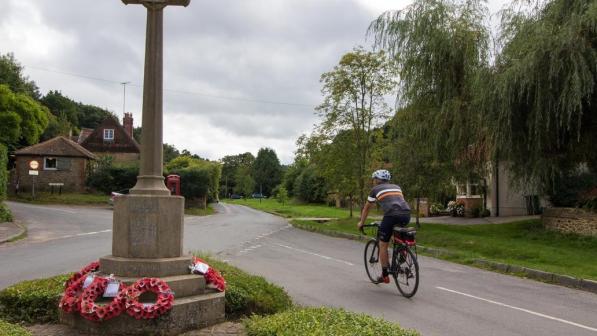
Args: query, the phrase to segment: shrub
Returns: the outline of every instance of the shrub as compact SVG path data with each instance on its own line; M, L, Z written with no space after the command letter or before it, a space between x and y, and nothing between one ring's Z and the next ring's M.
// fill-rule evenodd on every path
M354 335L365 336L369 335L374 336L395 336L420 335L415 331L402 329L398 324L393 323L362 314L358 314L346 311L342 309L328 308L307 308L303 309L294 309L274 315L265 317L254 316L244 321L249 336L292 335Z
M288 200L288 193L285 187L284 186L280 186L277 191L276 198L278 202L284 205Z
M51 278L41 279L21 282L0 291L0 317L11 322L42 323L55 322L58 318L58 305L60 296L63 292L65 282L68 278L68 275L60 275Z
M107 194L113 191L118 191L132 188L136 183L136 179L139 172L139 167L135 165L129 166L116 166L112 164L111 157L105 157L100 159L97 166L89 175L86 182L87 186L93 189Z
M12 324L2 320L0 320L0 335L7 336L31 336L31 333L25 329L18 325Z
M208 170L200 167L190 167L178 170L177 172L180 177L181 185L181 192L184 197L188 199L204 198L208 196L210 181L210 175Z
M4 222L8 222L12 221L12 214L10 211L10 210L5 204L1 203L0 204L0 223Z
M8 181L7 162L8 158L8 154L7 149L5 145L0 143L0 202L6 198L6 193Z
M489 217L491 214L489 209L484 209L481 214L482 217Z
M263 277L251 275L235 267L207 256L201 255L203 259L216 269L219 270L226 280L227 286L225 297L226 301L226 313L227 317L249 316L253 314L261 315L268 314L272 314L287 310L292 306L292 301L288 294L280 287L267 282Z

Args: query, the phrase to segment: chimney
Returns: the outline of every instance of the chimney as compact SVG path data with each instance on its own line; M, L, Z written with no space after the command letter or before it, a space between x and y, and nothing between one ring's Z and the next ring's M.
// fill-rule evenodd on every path
M132 113L124 113L123 124L123 126L127 134L131 137L133 137L133 120Z

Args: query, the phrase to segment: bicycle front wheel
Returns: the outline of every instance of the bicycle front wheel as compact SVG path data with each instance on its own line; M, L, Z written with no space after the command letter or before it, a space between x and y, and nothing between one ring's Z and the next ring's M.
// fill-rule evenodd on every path
M365 269L370 281L374 283L378 283L378 279L382 274L382 268L379 259L379 243L375 240L371 240L366 243L364 254L364 259Z
M417 291L419 283L419 266L416 258L412 251L408 248L396 250L393 257L400 260L396 260L396 264L398 264L398 268L393 275L397 288L403 296L409 298L415 295Z

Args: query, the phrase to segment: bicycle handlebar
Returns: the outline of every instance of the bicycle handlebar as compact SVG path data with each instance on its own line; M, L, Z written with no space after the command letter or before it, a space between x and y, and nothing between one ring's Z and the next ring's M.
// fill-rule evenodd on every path
M360 228L360 232L364 235L366 235L365 231L364 230L365 227L379 227L380 223L378 222L372 222L374 223L364 225Z

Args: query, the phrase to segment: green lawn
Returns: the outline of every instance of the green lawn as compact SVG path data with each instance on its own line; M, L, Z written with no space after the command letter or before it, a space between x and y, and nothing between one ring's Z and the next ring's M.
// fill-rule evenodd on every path
M588 279L597 280L597 243L597 238L559 233L545 230L539 220L527 220L508 224L458 225L423 224L417 234L417 242L425 246L445 249L455 254L441 258L470 265L474 259L484 259ZM351 220L343 220L321 223L310 221L296 221L301 225L305 225L313 228L358 234L356 227L357 219Z
M285 217L294 218L298 217L317 218L349 218L349 209L337 208L321 204L302 204L294 201L290 201L283 205L274 199L247 199L237 200L227 199L222 202L233 204L243 205ZM359 216L359 209L355 206L353 215L355 218ZM371 211L370 216L375 216L377 212Z
M209 204L206 209L197 208L185 208L185 213L186 215L197 216L205 216L213 214L215 212L213 208Z
M36 204L54 204L77 205L108 205L109 195L90 193L65 193L59 194L56 192L52 194L48 192L40 192L36 194L35 200L32 198L30 193L26 194L22 193L17 196L13 195L8 196L10 201L22 202Z

